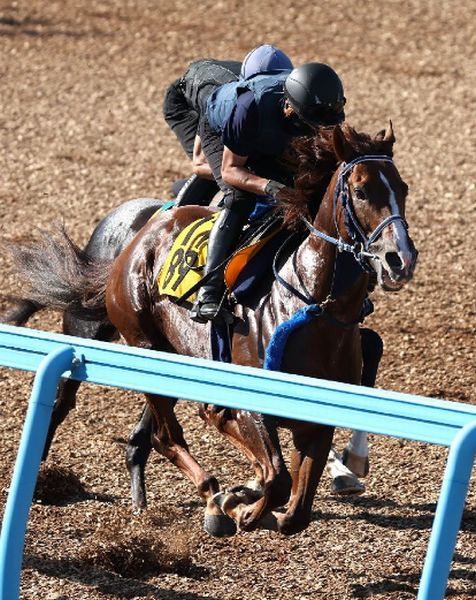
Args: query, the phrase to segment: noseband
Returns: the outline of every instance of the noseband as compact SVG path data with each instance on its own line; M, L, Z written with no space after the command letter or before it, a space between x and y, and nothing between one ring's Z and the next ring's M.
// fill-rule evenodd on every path
M378 224L376 228L367 236L360 225L354 210L348 183L348 176L356 165L364 162L377 161L382 161L394 164L391 157L383 155L363 155L349 162L341 164L333 197L333 219L339 238L334 238L317 229L306 219L302 217L303 222L312 234L336 246L339 251L350 252L366 272L373 272L368 259L379 259L379 257L369 251L370 246L379 238L385 228L397 220L401 222L408 229L407 221L398 213L393 213ZM344 215L344 220L347 232L354 243L350 244L344 241L340 234L337 219L337 207L340 202Z

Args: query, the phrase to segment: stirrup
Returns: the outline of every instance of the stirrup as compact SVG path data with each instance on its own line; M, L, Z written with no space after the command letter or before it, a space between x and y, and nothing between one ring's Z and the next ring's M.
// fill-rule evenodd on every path
M211 321L217 324L221 324L224 323L229 325L233 323L234 316L230 311L225 308L221 302L209 301L201 302L197 300L192 307L190 311L190 318L194 321L200 323L204 323Z

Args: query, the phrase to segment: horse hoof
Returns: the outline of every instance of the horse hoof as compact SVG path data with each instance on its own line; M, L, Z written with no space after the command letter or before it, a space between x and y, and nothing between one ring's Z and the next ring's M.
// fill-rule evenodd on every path
M361 482L355 478L344 475L335 477L332 481L331 488L331 492L336 495L345 496L354 495L358 495L362 494L365 490L365 486Z
M230 537L236 534L237 530L236 524L231 518L224 514L206 514L204 520L204 528L207 533L215 537Z
M132 512L134 515L138 515L145 511L147 508L147 503L144 495L133 495L132 498Z
M227 491L222 491L214 495L212 501L223 513L227 514L231 510L235 509L239 505L249 505L254 503L262 497L260 493L241 485L238 485Z
M144 494L133 494L131 499L132 501L132 512L134 515L138 515L145 511L147 508L147 502Z

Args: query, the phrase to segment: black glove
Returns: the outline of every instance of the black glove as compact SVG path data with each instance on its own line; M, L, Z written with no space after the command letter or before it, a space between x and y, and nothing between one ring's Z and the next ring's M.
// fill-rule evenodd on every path
M281 183L274 180L269 180L264 189L264 193L267 195L271 196L273 199L277 199L281 190L286 187L285 185Z

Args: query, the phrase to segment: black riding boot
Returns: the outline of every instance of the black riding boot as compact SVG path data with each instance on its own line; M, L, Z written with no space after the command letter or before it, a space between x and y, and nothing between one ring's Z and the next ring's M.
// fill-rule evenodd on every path
M209 180L199 177L195 174L194 174L184 181L176 182L172 188L173 193L176 197L176 206L196 205L207 206L211 203L215 195L220 189L214 180Z
M247 217L225 208L221 212L216 221L210 234L208 245L207 261L204 275L211 274L198 292L198 296L191 310L191 318L195 321L203 323L210 321L233 323L233 314L223 306L224 277L225 262L235 248L243 226Z

